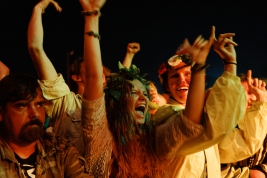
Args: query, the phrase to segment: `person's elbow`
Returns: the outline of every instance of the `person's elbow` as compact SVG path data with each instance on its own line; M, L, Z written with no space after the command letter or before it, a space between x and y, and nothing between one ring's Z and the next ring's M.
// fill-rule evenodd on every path
M42 52L44 52L43 48L37 45L31 44L33 43L28 43L28 50L32 58L33 57L40 56Z
M2 78L3 78L8 75L9 75L10 71L8 67L3 63L0 61L0 80L2 80Z

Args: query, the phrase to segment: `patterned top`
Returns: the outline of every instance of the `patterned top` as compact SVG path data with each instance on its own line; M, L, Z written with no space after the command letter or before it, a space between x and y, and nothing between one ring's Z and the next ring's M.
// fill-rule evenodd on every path
M52 177L57 178L85 178L89 177L93 178L93 176L89 175L89 171L86 163L83 157L81 157L77 150L73 147L71 143L62 137L58 137L56 138L52 135L45 134L47 135L43 137L44 138L37 141L35 176L37 178L48 178ZM24 178L25 176L19 162L18 162L12 149L7 143L7 142L0 137L0 177Z
M113 138L111 132L109 131L107 118L106 117L104 96L96 100L90 101L83 100L82 117L83 125L84 129L85 149L85 158L90 167L95 177L108 177L110 172L109 168L110 166L113 147ZM163 155L167 158L174 154L178 151L180 146L185 142L189 140L198 136L202 131L202 126L194 123L189 120L183 116L182 112L175 112L170 113L168 121L162 123L156 127L156 131L155 142L156 143L155 150L156 154L161 156ZM133 175L136 173L133 172L128 175ZM137 170L133 169L135 171L139 171Z
M238 123L238 126L230 136L225 139L219 144L219 148L221 160L222 163L230 163L228 164L222 164L222 177L238 177L243 178L249 177L250 169L254 169L259 170L267 176L267 160L266 156L267 152L267 140L266 136L267 132L267 103L262 102L258 101L254 101L251 108L247 109L243 119Z
M267 177L267 156L266 158L267 150L267 138L265 138L265 139L262 146L258 152L252 156L244 160L238 162L233 165L236 167L249 167L251 169L256 169L262 171Z

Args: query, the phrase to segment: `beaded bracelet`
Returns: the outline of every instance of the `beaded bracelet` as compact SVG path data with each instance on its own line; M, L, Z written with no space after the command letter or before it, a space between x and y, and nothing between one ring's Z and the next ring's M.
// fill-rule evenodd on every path
M100 35L99 34L92 31L88 31L90 32L86 32L84 33L90 36L92 36L99 39L100 41Z
M237 65L237 63L235 62L228 62L223 60L224 65L231 64Z
M89 16L93 15L97 16L101 16L101 12L97 10L90 11L88 10L86 11L81 11L81 14L85 16Z
M199 72L204 70L209 67L209 64L199 64L195 63L191 69L192 72Z

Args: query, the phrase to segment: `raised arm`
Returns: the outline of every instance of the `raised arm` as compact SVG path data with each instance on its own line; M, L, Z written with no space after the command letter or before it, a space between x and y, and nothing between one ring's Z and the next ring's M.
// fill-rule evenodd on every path
M223 138L231 133L236 126L239 121L243 118L245 112L246 106L245 102L246 95L243 87L241 83L239 78L230 72L224 72L216 81L212 88L208 97L205 103L204 112L203 126L204 128L202 133L196 138L189 141L185 144L179 149L179 154L186 155L194 153L208 148L214 145L219 143ZM214 32L215 30L213 26L213 33L211 36L214 40Z
M42 13L44 13L45 8L50 4L51 4L55 7L57 11L61 12L61 7L55 1L51 0L42 0L34 7L31 18L29 23L27 36L28 40L28 49L31 57L34 64L39 77L42 80L46 80L53 79L57 77L57 73L53 65L49 59L44 51L43 46L43 37L44 37L42 21Z
M99 15L101 7L105 4L105 0L97 0L93 1L87 0L80 0L83 9L84 15L85 24L84 29L84 62L86 74L85 90L83 95L84 99L89 100L94 100L99 98L103 96L103 84L102 77L103 71L102 67L101 54L99 40Z
M214 36L213 47L214 51L221 57L224 63L224 70L233 74L236 75L237 62L236 57L236 52L234 47L237 46L237 42L236 44L233 40L234 33L230 33L220 34L216 40L215 34L214 32Z
M127 46L127 49L126 54L124 60L122 64L125 68L129 69L132 64L133 57L134 57L136 53L140 51L140 44L135 42L131 43L130 42Z
M200 36L196 39L192 46L191 46L187 40L185 42L183 49L184 50L188 51L191 57L191 61L195 63L191 70L192 72L191 76L191 80L186 103L186 107L184 113L185 116L192 121L196 123L201 123L201 120L204 106L205 90L205 70L207 66L206 63L206 59L209 53L211 45L212 45L213 41L214 31L215 27L212 27L211 32L211 36L210 34L209 40L205 40Z
M213 40L213 36L214 28L212 28L211 33L209 40L204 40L200 35L191 46L187 39L177 53L189 53L191 60L195 63L191 70L191 80L187 97L185 109L182 113L182 117L178 117L173 108L168 106L159 108L155 115L153 119L156 120L158 125L156 129L156 153L161 156L174 156L174 154L179 154L183 155L183 152L180 151L182 147L186 147L182 151L186 150L187 152L189 149L190 154L203 150L201 149L194 149L195 145L193 146L187 147L188 143L193 139L199 136L203 132L203 127L199 124L202 122L204 106L205 86L205 79L206 59L210 50ZM164 121L165 118L169 118L167 122Z
M7 75L9 75L9 69L4 63L3 64L1 60L0 63L0 80L1 80Z

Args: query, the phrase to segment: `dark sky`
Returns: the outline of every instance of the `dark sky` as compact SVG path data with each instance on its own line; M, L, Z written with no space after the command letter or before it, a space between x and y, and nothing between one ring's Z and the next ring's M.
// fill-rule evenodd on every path
M254 1L218 1L214 0L206 1L164 0L108 0L102 9L102 16L100 19L100 27L102 55L104 65L108 66L112 71L116 71L118 60L122 61L126 51L126 47L129 42L139 42L141 46L141 50L135 57L133 63L140 68L142 73L148 73L148 79L155 81L159 87L159 81L157 77L157 70L160 64L173 55L177 48L187 36L191 42L200 34L207 38L209 35L212 24L216 26L216 34L231 32L237 33L233 40L238 43L238 47L236 47L239 73L252 69L255 77L267 77L267 59L266 55L267 43L267 6L264 0ZM58 13L51 7L48 8L43 16L44 30L45 30L44 49L58 71L67 77L67 63L66 56L73 50L74 54L70 56L70 61L82 55L83 43L83 18L80 14L81 8L78 0L58 0L63 9L62 13ZM33 6L39 1L36 0L1 0L0 29L0 59L9 66L12 72L26 72L36 75L35 70L27 50L27 41L26 37L28 24ZM218 55L213 50L208 57L208 62L210 66L207 70L207 82L208 86L212 85L214 81L223 71L223 65Z

